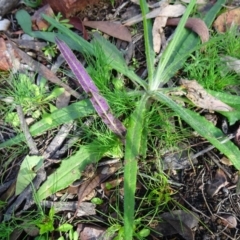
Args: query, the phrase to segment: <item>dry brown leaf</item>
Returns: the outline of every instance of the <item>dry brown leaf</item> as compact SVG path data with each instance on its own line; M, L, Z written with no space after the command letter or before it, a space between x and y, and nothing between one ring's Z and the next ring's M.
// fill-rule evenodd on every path
M54 13L52 9L49 4L47 4L37 10L32 17L32 21L34 25L35 24L37 28L37 30L45 30L49 27L49 23L42 18L42 14L44 14L51 17L54 16Z
M146 19L149 19L161 16L166 17L166 16L171 17L177 17L182 16L186 9L187 8L180 4L175 4L177 5L170 5L154 9L154 10L150 12L146 15ZM130 26L143 20L141 13L140 15L135 16L132 18L125 21L124 20L124 25L126 26Z
M227 11L228 12L223 13L220 15L218 17L215 21L213 25L217 31L222 33L224 32L232 26L235 25L239 26L240 24L240 8L235 8L235 9Z
M205 189L207 194L211 197L212 197L217 194L220 190L221 188L225 187L228 183L227 178L224 172L220 169L218 169L213 180L212 179L211 183L207 184L206 185Z
M200 19L196 18L188 18L187 23L186 21L185 27L193 31L198 34L201 39L202 43L207 42L209 39L209 32L208 28L205 23L205 22ZM169 26L177 26L181 19L179 18L171 18L173 19L168 19L167 24Z
M181 235L185 240L194 240L194 229L198 227L199 220L199 216L195 213L190 211L187 212L182 210L175 210L170 212L166 212L160 215L160 216L163 221L157 224L154 228L155 231L152 234L157 237L155 238L159 240L159 237L172 235L177 233Z
M11 70L15 73L18 69L19 70L21 64L20 62L20 58L18 54L9 42L7 42L2 38L0 38L0 70L7 71Z
M131 40L131 35L130 31L126 27L119 23L110 22L106 21L83 21L83 25L89 27L97 29L109 35L122 40L130 42Z
M85 9L86 6L98 4L99 0L59 0L43 0L44 5L45 4L49 4L55 13L56 12L60 12L62 13L64 17L69 17L74 15L75 13Z
M166 25L167 19L169 17L156 17L154 21L152 32L153 38L153 47L155 52L158 53L159 53L161 48L162 42L162 38L166 38L165 37L163 29Z
M223 164L228 166L232 166L233 165L231 161L226 157L224 157L226 156L222 157L219 161Z
M73 25L74 27L75 28L79 30L81 33L82 31L83 37L86 40L88 40L88 34L83 24L83 23L79 17L70 17L69 20L69 24Z
M180 83L187 89L187 95L186 93L187 98L191 100L197 107L200 107L204 109L207 109L211 111L232 111L233 109L228 105L224 103L218 99L214 97L208 93L206 91L196 80L189 80L181 79Z
M237 221L236 217L230 214L222 214L217 216L220 218L221 222L223 225L228 227L229 228L236 228L237 226Z
M93 226L87 226L82 229L79 235L80 238L78 238L82 240L99 239L110 239L108 238L102 238L103 233L104 235L105 229L106 228L102 228L98 227L91 225Z

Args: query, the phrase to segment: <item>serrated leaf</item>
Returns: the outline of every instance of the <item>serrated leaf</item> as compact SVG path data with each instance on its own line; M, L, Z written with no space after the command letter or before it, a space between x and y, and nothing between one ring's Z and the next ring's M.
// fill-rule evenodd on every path
M33 169L34 167L40 163L43 159L41 156L29 156L27 155L24 159L20 167L19 173L18 174L16 186L16 190L15 194L18 195L30 184L36 175L36 174Z
M63 56L69 65L83 89L90 97L90 101L92 102L93 106L98 114L101 118L103 122L107 125L109 129L119 136L119 137L123 139L125 135L126 131L126 130L122 123L115 117L114 117L106 100L101 96L99 91L95 84L82 65L75 56L68 46L62 41L56 38L56 42Z
M47 124L45 120L44 119L32 125L29 130L32 136L37 136L43 133L48 130L52 129L60 125L81 117L85 117L93 113L94 113L94 109L91 104L89 100L83 100L72 104L71 105L64 108L58 110L50 114L52 120L52 124ZM0 144L0 149L3 148L18 144L23 141L25 141L25 138L23 134L20 134Z

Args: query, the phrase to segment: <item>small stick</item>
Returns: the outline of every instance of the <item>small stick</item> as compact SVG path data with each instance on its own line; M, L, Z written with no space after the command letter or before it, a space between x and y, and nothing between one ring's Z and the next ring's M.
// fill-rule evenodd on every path
M17 111L21 127L26 139L28 147L29 147L30 151L31 154L36 155L39 153L35 143L29 131L29 130L28 126L24 117L24 114L21 106L19 105L17 105Z

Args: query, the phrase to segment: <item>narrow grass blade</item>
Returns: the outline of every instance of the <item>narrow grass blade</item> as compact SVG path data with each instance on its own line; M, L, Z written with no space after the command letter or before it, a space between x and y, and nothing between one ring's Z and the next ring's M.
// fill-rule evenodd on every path
M230 141L224 142L226 143L220 143L227 137L224 137L223 133L211 123L204 118L202 117L198 114L188 109L186 109L182 107L176 103L170 98L164 94L160 92L155 92L154 96L153 97L158 100L165 104L178 114L187 123L202 136L205 138L214 146L220 151L228 157L229 159L238 170L240 169L240 163L239 159L240 153L239 149Z
M29 128L30 132L33 137L36 136L40 135L48 130L52 129L60 125L81 117L86 117L94 113L94 109L91 104L89 100L83 100L72 104L71 105L56 111L49 115L50 116L48 117L52 119L51 124L50 124L43 119L38 122L34 124ZM24 134L20 134L0 144L0 149L8 147L19 144L20 143L25 140Z
M96 111L101 118L103 122L107 125L109 129L123 139L126 133L126 130L122 123L115 117L111 114L110 108L107 102L100 94L98 89L93 81L86 71L85 69L75 56L71 50L63 41L56 39L56 42L59 48L65 59L69 65L83 89L90 97L90 101L91 101Z
M183 32L185 24L194 6L195 6L196 0L191 0L190 3L187 8L186 11L180 21L177 28L172 41L167 48L162 57L161 60L158 65L155 76L154 75L154 80L150 86L150 90L157 90L161 82L163 81L162 76L162 75L166 68L170 58L173 56L174 51L176 48L180 39L183 37Z
M121 53L116 47L116 46L112 44L99 34L94 34L94 37L93 44L97 44L95 42L100 45L103 51L108 57L109 61L109 65L114 69L126 76L130 79L135 83L139 84L141 86L145 89L147 89L147 83L143 80L132 70L128 67Z
M144 88L146 89L147 88L147 84L131 70L128 67L124 59L121 55L120 53L115 46L108 41L103 38L104 37L94 35L94 39L99 42L104 51L109 57L113 61L109 61L109 65L114 69L126 76L130 78L133 81L139 84ZM88 42L69 29L62 25L52 18L48 16L44 15L43 14L43 18L59 30L62 33L56 33L56 36L60 39L67 43L71 48L86 54L95 56L94 55L94 49L92 45ZM44 39L44 35L42 32L42 39ZM38 37L40 37L40 33L38 33Z
M157 74L156 73L156 78L161 78L161 80L160 87L166 83L170 78L174 76L177 71L181 68L191 53L200 47L198 45L200 41L200 38L194 33L186 29L182 29L181 34L182 34L180 38L178 40L176 37L177 43L177 44L174 49L171 50L172 52L169 51L170 57L168 61L165 65L165 69L160 69L159 67ZM206 24L209 28L210 27L216 16L226 1L227 0L220 0L215 3L214 4L212 8L207 12L206 16L204 16L203 20ZM170 43L169 47L170 47L172 43ZM163 61L165 62L165 58ZM164 58L165 54L163 57Z
M137 106L135 110L131 116L126 138L125 160L124 175L124 239L133 239L134 223L135 197L136 185L137 180L138 158L139 156L140 158L142 137L146 110L146 104L148 97L144 94Z
M153 81L154 69L154 60L155 54L153 48L152 26L152 24L150 19L146 19L146 15L149 11L146 1L147 0L140 0L140 4L141 10L143 17L144 38L144 46L146 58L147 67L148 73L148 77L149 85L151 85Z
M83 171L88 164L95 163L103 156L104 152L96 152L95 149L95 145L93 145L93 151L91 144L86 146L81 146L80 150L74 155L67 159L62 161L60 166L54 173L50 175L37 192L37 199L40 201L61 190L67 187L76 180L80 178Z

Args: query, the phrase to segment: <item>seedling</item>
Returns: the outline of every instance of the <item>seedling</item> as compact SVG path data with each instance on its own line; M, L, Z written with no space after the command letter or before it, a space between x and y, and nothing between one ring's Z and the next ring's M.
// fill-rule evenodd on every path
M64 89L62 88L56 87L49 93L47 93L46 86L46 80L42 78L39 86L38 86L32 82L28 76L24 74L20 74L14 77L9 82L9 86L2 90L2 95L4 96L1 100L6 103L6 111L7 113L5 117L6 122L10 123L14 126L18 126L19 122L18 117L16 112L12 112L16 105L21 105L25 114L32 117L36 119L45 114L47 120L47 114L56 110L55 106L51 104L51 101L63 93ZM48 119L47 122L52 121Z
M50 57L55 57L55 56L57 52L56 45L54 44L47 43L49 44L43 48L42 49L45 56Z

